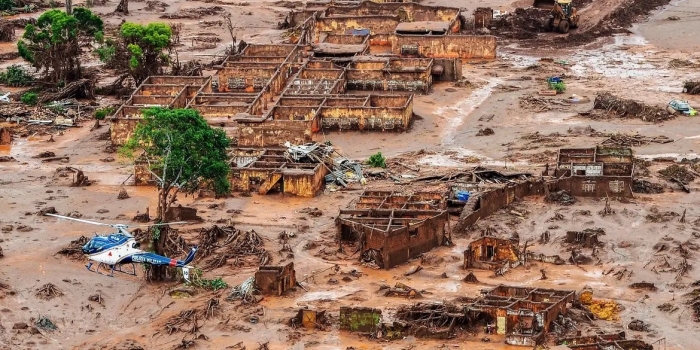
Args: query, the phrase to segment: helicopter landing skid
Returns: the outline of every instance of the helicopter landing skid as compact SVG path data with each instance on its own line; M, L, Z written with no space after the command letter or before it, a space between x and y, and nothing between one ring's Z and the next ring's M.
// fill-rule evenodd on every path
M113 277L114 272L117 272L133 276L137 276L134 262L129 264L132 266L132 271L125 271L121 269L124 264L109 265L100 262L95 270L91 269L93 262L90 262L86 267L89 271L100 274L106 276ZM100 269L111 271L109 274L100 272Z

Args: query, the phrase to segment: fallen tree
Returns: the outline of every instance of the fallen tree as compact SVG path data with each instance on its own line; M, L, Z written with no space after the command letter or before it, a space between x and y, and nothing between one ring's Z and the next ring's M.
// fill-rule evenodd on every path
M666 109L658 106L652 106L636 101L628 99L623 99L606 92L596 96L594 103L594 109L605 111L606 116L610 117L627 118L636 118L655 123L674 118L674 115L669 114Z

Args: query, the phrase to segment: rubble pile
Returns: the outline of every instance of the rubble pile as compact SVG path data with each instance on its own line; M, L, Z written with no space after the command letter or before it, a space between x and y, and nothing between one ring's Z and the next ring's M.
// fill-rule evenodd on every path
M325 178L326 184L333 183L345 187L350 183L355 182L362 182L366 181L364 177L361 165L357 162L351 160L341 155L329 144L315 143L311 143L303 145L296 145L286 142L285 146L287 149L284 155L287 160L296 163L322 163L330 172Z
M82 247L89 241L89 237L82 236L77 239L70 242L70 244L66 247L57 252L57 254L61 254L74 260L82 260L84 256L82 251Z
M65 294L61 290L51 283L48 283L36 290L35 296L40 299L46 300L50 300L57 297L63 296Z
M656 106L651 106L632 100L619 98L607 92L596 96L594 103L594 109L604 111L605 115L609 117L628 118L638 118L647 121L655 123L675 118L664 108Z
M656 194L664 192L664 186L658 183L654 183L646 180L634 179L632 185L632 192L637 193Z
M684 84L684 92L695 95L700 94L700 81L686 81Z
M676 164L672 164L664 169L660 170L659 173L664 179L672 181L680 181L686 184L691 182L695 180L696 176L698 176L697 172L694 171L685 166L680 165Z
M164 14L160 16L160 18L167 19L197 19L201 18L205 16L212 16L221 14L227 12L224 8L220 6L211 6L209 7L201 7L193 8L181 9L173 13Z
M677 213L672 211L667 211L663 212L659 211L658 207L652 207L649 214L646 215L646 221L648 222L661 223L670 221L675 218L681 216Z
M240 284L232 288L232 289L226 300L232 301L233 300L240 300L244 304L252 303L256 303L259 299L255 297L257 291L255 285L255 277L250 277Z
M551 192L546 196L545 201L552 203L557 203L561 205L571 205L575 203L576 199L568 192L564 190L557 191Z
M205 270L211 270L225 265L230 259L234 259L233 265L238 266L259 266L266 265L271 262L271 257L264 247L264 243L261 237L253 230L245 231L239 230L232 226L224 227L215 226L208 229L202 229L199 235L200 258L204 259L202 265Z
M593 298L593 293L591 287L584 287L579 297L579 301L592 313L594 314L597 319L608 320L614 321L619 320L619 314L622 310L622 307L616 302L612 300L598 300Z
M464 313L463 308L457 305L446 303L418 303L413 305L403 305L398 308L396 312L396 318L402 323L409 334L414 334L417 336L425 336L431 334L445 334L440 338L450 338L457 323L468 323L468 319Z
M547 17L550 11L548 10L531 7L532 8L518 8L513 12L492 21L490 28L491 32L496 35L503 38L523 40L524 39L533 39L537 37L538 33L546 31L542 19Z
M627 134L617 133L609 136L609 138L599 143L604 146L615 147L636 147L646 145L652 143L657 143L662 144L669 143L673 142L673 140L665 136L650 137L637 134Z

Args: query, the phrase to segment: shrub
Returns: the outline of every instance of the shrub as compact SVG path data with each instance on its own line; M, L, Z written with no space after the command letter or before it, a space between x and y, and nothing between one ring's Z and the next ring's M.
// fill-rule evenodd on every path
M103 108L96 110L94 115L95 119L99 120L103 120L108 116L113 114L114 112L114 108L110 107L105 107L107 108Z
M370 166L377 167L386 168L386 161L385 157L380 153L382 152L379 152L375 154L371 156L370 156L367 162Z
M26 70L22 67L18 65L10 65L4 72L0 73L0 83L13 87L18 87L30 85L33 80L32 75Z
M27 105L33 106L38 104L38 97L37 93L31 92L25 92L21 97L21 102Z

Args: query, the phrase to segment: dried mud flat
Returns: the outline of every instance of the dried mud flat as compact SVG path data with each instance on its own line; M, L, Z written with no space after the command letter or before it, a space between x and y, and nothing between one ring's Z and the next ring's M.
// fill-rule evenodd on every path
M415 338L385 341L337 330L337 321L321 331L290 327L290 320L304 307L327 311L336 320L340 306L365 306L385 309L388 315L417 300L384 297L379 288L400 282L422 292L422 302L478 297L480 290L501 284L572 290L594 287L596 298L615 300L624 307L617 321L598 320L581 324L583 333L626 331L629 338L653 341L665 337L665 349L699 349L693 311L686 302L700 276L698 258L700 243L700 216L697 178L685 178L690 195L663 174L674 161L691 170L700 147L700 126L697 118L679 117L657 123L592 113L596 95L606 91L653 106L664 106L670 99L683 98L700 107L700 97L681 95L683 81L700 78L698 70L671 64L675 60L700 63L697 53L687 53L683 38L671 39L654 32L655 24L677 5L673 2L661 11L652 12L652 21L641 25L640 34L603 34L583 40L594 48L554 51L547 40L546 50L533 49L533 42L508 41L494 62L468 62L463 71L468 84L435 84L433 94L416 97L415 113L421 117L406 134L332 132L318 136L319 141L330 140L351 158L364 159L378 150L387 155L394 173L422 176L455 172L478 165L517 171L541 172L545 164L553 165L559 147L586 147L605 142L629 143L640 159L636 171L643 188L660 188L663 193L637 193L632 201L609 203L613 213L604 212L605 200L581 199L569 207L529 197L462 231L453 232L454 246L436 248L418 259L389 270L376 270L360 263L348 248L339 254L334 220L338 210L347 206L366 188L422 189L441 185L420 183L396 185L388 181L373 181L348 191L328 192L311 199L275 195L216 199L180 198L182 204L197 207L204 223L180 228L188 243L198 243L200 228L229 224L244 232L254 229L274 264L292 262L304 286L281 297L267 297L253 307L225 300L230 290L198 293L189 297L170 292L179 285L145 283L141 277L122 276L111 278L86 272L83 259L56 253L95 231L95 226L52 220L35 214L50 205L63 214L75 211L91 221L128 222L139 212L156 206L155 189L120 185L133 171L126 161L104 162L107 142L98 138L104 130L91 131L88 125L70 129L49 143L46 135L17 140L11 147L0 148L0 155L16 160L0 163L0 246L4 255L0 262L0 349L274 349L421 349L436 348L509 349L497 335L485 344L478 335L442 340ZM569 257L572 247L561 243L568 231L603 230L597 250L582 248L581 253L593 257L588 265L556 265L533 262L497 277L490 271L473 270L479 284L464 283L463 250L485 231L505 239L517 234L521 242L532 241L531 252ZM237 3L165 2L168 7L136 2L131 20L149 21L197 7L223 6L238 20L238 35L248 42L282 41L275 25L288 4L259 1ZM200 21L217 21L219 17L206 15L200 18L176 19L186 24L186 37L213 33L222 39L213 48L197 49L202 43L189 39L180 57L198 58L221 49L230 40L226 29L215 24L202 30ZM207 277L220 277L232 287L252 276L258 266L249 259L204 271ZM567 90L563 96L543 97L536 95L550 75L565 75ZM94 183L87 187L73 187L57 168L68 165L83 170ZM47 151L70 158L69 164L43 162L34 156ZM634 318L650 323L650 330L637 331L627 328ZM611 28L634 23L622 15L612 15ZM600 7L591 20L607 17L616 7ZM654 291L629 288L639 282L654 282ZM573 94L589 98L587 102L572 104L565 100ZM129 198L117 200L121 188L127 190ZM476 137L480 130L489 128L494 134ZM683 260L691 267L682 274L678 273ZM122 17L112 16L107 22L117 25ZM416 265L424 267L419 272L405 276ZM102 12L111 11L116 3L106 3ZM661 135L674 142L653 142ZM281 240L282 231L295 234ZM632 133L647 137L619 137ZM198 257L195 266L210 258ZM540 241L545 230L549 241Z

